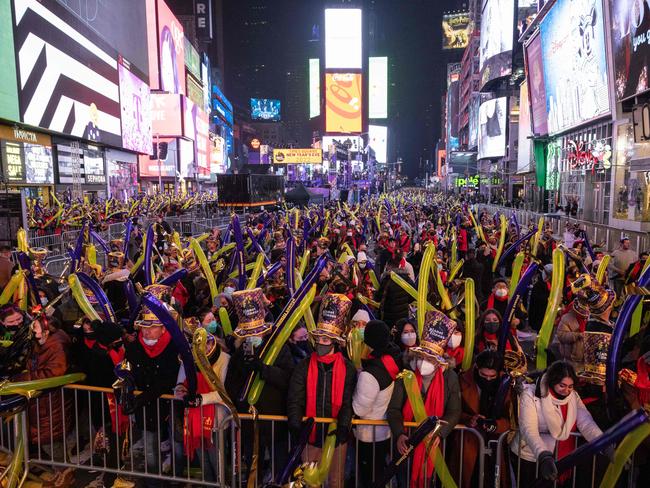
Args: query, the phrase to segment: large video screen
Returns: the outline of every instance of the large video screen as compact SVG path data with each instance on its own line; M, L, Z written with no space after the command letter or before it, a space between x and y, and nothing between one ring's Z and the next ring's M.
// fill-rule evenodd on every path
M579 2L568 0L558 0L541 22L540 29L541 33L549 133L557 133L584 123L609 113L609 100L602 0L586 0Z
M151 99L149 86L127 68L125 61L121 60L118 66L120 85L120 96L122 131L122 146L127 149L144 154L151 152L152 141Z
M309 59L309 116L311 119L320 115L320 60L317 58Z
M106 177L104 169L104 156L103 151L100 147L93 145L81 143L77 145L73 145L71 141L60 139L55 139L57 155L58 169L58 184L73 184L75 180L75 167L78 162L81 179L81 183L106 185Z
M185 68L184 31L182 25L163 0L157 0L157 16L151 15L148 6L147 29L157 34L154 38L152 32L148 32L149 59L150 85L152 89L159 89L168 93L185 94ZM150 3L154 0L146 0Z
M647 2L636 0L611 0L612 18L612 38L615 74L615 92L618 100L628 98L650 89L650 39L648 32L650 28L650 7Z
M369 60L369 95L368 93L369 115L369 119L383 119L388 117L388 102L387 98L388 86L388 57L371 57Z
M281 121L281 104L280 100L274 99L266 99L250 98L251 112L251 117L253 120L270 121Z
M520 85L520 109L518 127L517 173L526 173L531 171L531 156L532 142L529 137L531 134L531 123L528 84L526 81Z
M479 130L478 126L479 120L479 111L481 96L477 93L473 93L471 97L469 104L469 116L468 125L469 129L468 140L468 149L476 149L478 142L478 134Z
M161 136L183 136L181 120L182 116L181 96L173 94L152 93L150 98L151 100L151 106L152 128L153 134Z
M326 73L325 81L326 125L326 132L331 133L358 133L362 132L362 78L361 74L346 73Z
M387 148L388 130L386 126L368 125L368 145L374 152L376 161L380 163L387 163Z
M443 37L442 44L442 48L446 50L449 49L463 49L467 47L469 41L471 20L469 12L443 13L442 26Z
M158 159L150 159L150 155L142 155L138 156L139 175L146 177L174 177L177 171L179 154L178 139L174 138L161 138L156 141L162 143L168 143L166 158L160 160L160 165Z
M543 135L548 132L548 121L546 101L546 95L541 39L540 35L538 34L530 40L525 49L526 66L528 85L528 93L530 102L531 122L531 126L533 134Z
M344 8L325 9L325 69L362 69L362 9Z
M506 144L507 104L507 97L501 97L482 102L479 108L479 125L478 148L478 159L495 158L499 158L505 156Z
M63 6L54 2L41 3L35 0L14 0L15 23L14 28L14 39L18 62L20 112L22 121L27 124L78 137L119 147L122 143L121 134L117 53L94 32Z
M194 141L194 160L198 167L199 175L205 176L209 176L211 151L209 135L209 117L198 105L194 103L188 98L184 98L184 136Z
M16 72L14 48L11 7L11 3L6 0L0 1L0 59L2 59L2 70L0 70L0 118L11 120L20 120L16 79Z
M510 75L512 71L512 55L514 35L514 22L515 4L514 0L483 0L483 12L481 22L480 49L480 60L481 86L494 79Z

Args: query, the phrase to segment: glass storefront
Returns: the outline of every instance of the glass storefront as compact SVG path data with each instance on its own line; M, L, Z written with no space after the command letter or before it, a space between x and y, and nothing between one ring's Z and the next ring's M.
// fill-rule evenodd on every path
M636 143L634 139L634 130L631 122L617 126L616 154L614 169L615 173L615 192L613 206L613 217L617 219L640 222L650 222L650 143L646 142Z

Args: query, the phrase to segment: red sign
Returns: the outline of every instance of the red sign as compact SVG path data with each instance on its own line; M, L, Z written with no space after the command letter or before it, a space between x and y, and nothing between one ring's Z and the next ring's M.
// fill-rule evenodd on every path
M183 135L182 128L181 96L173 94L151 94L151 105L152 131L154 135L154 141L156 135L161 136L170 136L179 137Z
M588 141L589 142L569 140L567 142L567 153L566 158L571 169L580 169L591 170L593 174L597 169L604 170L611 168L611 146L604 140Z

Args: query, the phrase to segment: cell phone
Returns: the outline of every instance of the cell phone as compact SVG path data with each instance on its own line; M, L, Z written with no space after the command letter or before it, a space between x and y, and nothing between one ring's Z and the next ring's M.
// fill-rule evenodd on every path
M248 341L244 341L243 346L244 356L246 357L250 357L254 356L254 347L252 343Z

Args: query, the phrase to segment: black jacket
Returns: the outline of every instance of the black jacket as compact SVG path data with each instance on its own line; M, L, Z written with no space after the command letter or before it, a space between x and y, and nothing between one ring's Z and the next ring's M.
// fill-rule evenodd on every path
M380 318L391 328L400 318L407 318L409 314L409 305L413 300L410 295L391 279L390 274L386 273L382 278L379 289L376 294L375 300L380 302ZM401 277L412 285L415 286L404 271L397 270L397 272Z
M482 284L484 266L476 259L472 259L464 262L462 269L464 279L465 278L472 278L475 284L476 297L480 303L484 299Z
M459 382L456 372L450 369L446 369L443 374L444 382L444 412L441 419L448 423L442 425L440 432L440 436L444 438L452 431L460 419L461 411L461 399ZM407 400L407 396L403 381L403 379L396 380L391 399L387 408L386 417L390 427L393 438L396 439L404 432L404 420L402 410ZM423 402L427 393L422 392Z
M292 374L288 393L287 412L289 428L294 432L299 431L303 418L306 414L307 386L307 376L311 357L307 357L297 365ZM316 389L316 417L332 418L332 404L331 400L332 390L333 364L318 363L318 381ZM337 417L337 427L350 431L351 423L353 413L352 406L352 399L356 382L356 370L351 362L345 359L346 371L345 381L342 404ZM324 436L322 424L317 424L315 445L320 447Z
M157 398L164 394L172 394L176 384L180 365L177 348L172 341L158 356L150 358L137 338L134 342L126 344L125 349L126 353L125 357L131 365L137 390L144 392L137 397L136 405L146 408L136 408L135 414L137 427L141 428L145 427L147 431L155 431L158 427L156 422L158 410L161 422L169 416L171 400L161 400L159 411L157 407ZM183 409L182 405L178 403L175 408ZM144 421L143 410L146 415L146 426Z
M255 407L260 414L281 415L286 415L286 401L289 388L289 380L294 369L294 365L290 350L286 344L282 348L274 364L270 366L263 365L260 370L261 376L265 383ZM246 398L240 400L240 395L252 370L245 360L243 346L234 351L229 363L224 386L239 412L247 412L249 408Z

